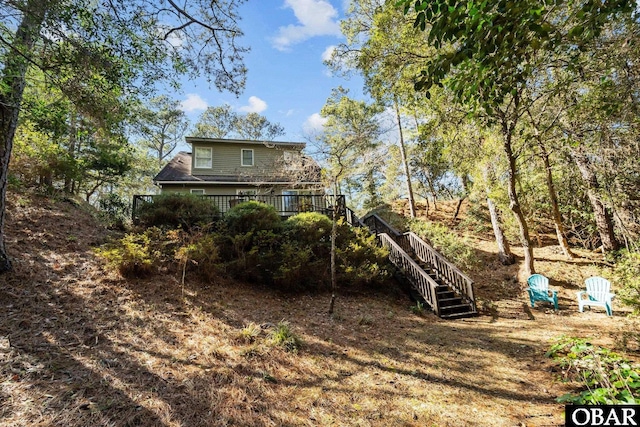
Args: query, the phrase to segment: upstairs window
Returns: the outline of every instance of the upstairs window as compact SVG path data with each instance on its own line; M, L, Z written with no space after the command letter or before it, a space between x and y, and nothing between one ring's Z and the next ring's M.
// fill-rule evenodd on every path
M244 166L254 166L254 150L252 149L241 149L241 165Z
M195 148L195 157L194 168L212 168L212 148Z

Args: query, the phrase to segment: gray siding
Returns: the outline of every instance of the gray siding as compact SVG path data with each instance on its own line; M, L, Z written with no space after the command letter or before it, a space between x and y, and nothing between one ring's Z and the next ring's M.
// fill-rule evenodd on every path
M193 143L192 172L193 176L202 175L222 175L245 176L262 176L277 173L282 170L283 158L284 150L280 147L270 148L263 144L255 144ZM212 148L212 168L195 168L195 154L196 148ZM241 166L241 149L250 149L254 150L254 166Z
M190 193L190 189L201 189L205 190L205 195L235 195L239 191L252 190L256 190L256 187L252 186L224 185L199 184L197 183L190 183L186 184L162 184L161 193ZM288 187L283 187L271 186L258 188L259 194L265 194L282 195L284 190L290 189ZM318 191L318 193L322 193L322 191Z

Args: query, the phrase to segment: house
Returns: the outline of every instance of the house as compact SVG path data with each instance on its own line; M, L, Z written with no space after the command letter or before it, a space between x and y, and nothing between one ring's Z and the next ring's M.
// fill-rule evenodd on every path
M314 160L302 153L306 143L297 142L255 141L248 140L187 137L186 141L191 145L191 152L180 152L154 177L154 183L160 187L161 193L179 192L207 196L215 200L222 213L241 200L257 199L274 205L280 212L289 213L301 210L301 204L316 205L317 197L324 197L324 187L321 181L320 167Z

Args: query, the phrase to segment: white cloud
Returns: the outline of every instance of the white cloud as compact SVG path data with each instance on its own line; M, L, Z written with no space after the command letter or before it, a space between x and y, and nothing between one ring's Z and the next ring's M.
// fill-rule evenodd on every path
M181 102L181 109L186 112L192 112L197 111L204 110L208 107L208 103L197 94L187 94L187 98Z
M322 131L325 123L327 122L327 119L322 117L319 113L315 113L310 116L306 120L303 125L303 129L305 133L310 134L318 133Z
M237 108L240 111L248 113L260 113L267 109L267 103L263 100L255 96L251 96L248 100L248 105Z
M338 16L338 12L327 0L285 0L285 7L292 9L298 21L298 25L289 25L284 27L280 27L277 36L272 39L273 45L276 49L284 51L288 49L291 45L302 42L312 37L317 36L334 35L338 36L341 34L339 25L336 20Z
M330 45L323 52L321 57L323 62L328 61L332 58L334 51L335 53L336 47L335 45Z

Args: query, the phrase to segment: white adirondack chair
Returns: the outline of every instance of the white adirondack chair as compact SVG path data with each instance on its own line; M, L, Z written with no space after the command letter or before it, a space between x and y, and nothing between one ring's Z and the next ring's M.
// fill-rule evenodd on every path
M605 308L607 315L612 316L612 300L615 296L615 294L610 292L611 288L611 283L607 280L601 277L595 276L596 277L591 277L585 280L586 291L577 292L577 295L579 307L579 312L583 312L584 306L600 306Z

